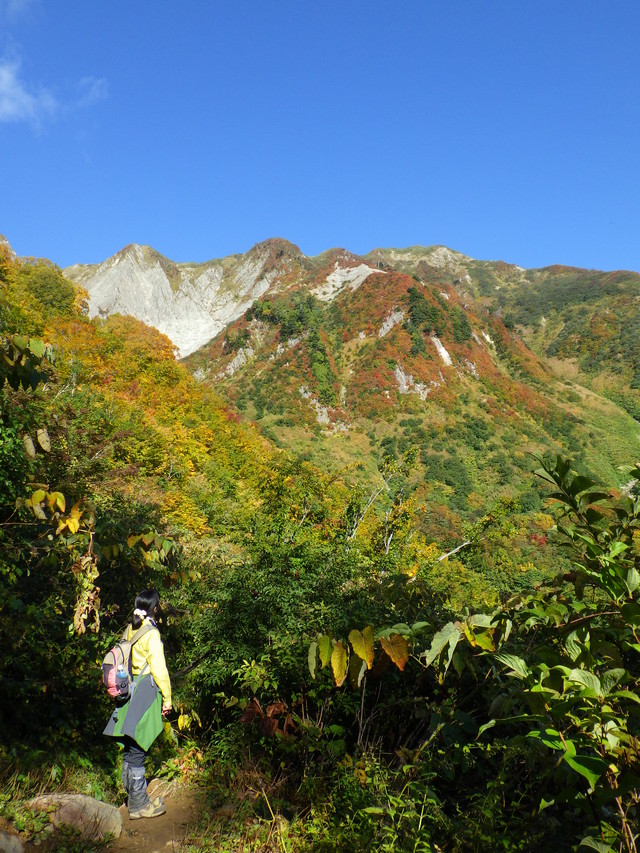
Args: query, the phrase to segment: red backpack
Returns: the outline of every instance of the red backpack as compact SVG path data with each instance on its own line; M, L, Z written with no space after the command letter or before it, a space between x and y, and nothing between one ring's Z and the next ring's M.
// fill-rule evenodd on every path
M147 623L142 625L133 635L130 640L126 640L127 630L123 635L120 641L115 644L104 657L102 665L102 680L110 696L117 699L129 699L133 691L133 682L131 652L133 645L145 634L154 628Z

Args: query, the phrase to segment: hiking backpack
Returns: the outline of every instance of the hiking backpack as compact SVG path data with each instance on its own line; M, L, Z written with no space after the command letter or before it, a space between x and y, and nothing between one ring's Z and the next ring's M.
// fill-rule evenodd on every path
M123 636L109 651L104 657L102 665L102 680L110 696L117 699L129 699L133 691L133 682L131 654L133 645L145 634L152 630L152 626L144 623L133 635L130 640L126 640L127 630Z

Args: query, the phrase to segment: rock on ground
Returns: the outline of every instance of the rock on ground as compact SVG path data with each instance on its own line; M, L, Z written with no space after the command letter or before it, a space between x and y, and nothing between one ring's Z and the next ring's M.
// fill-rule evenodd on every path
M122 830L122 818L117 808L88 796L76 794L45 794L36 798L29 803L30 808L39 811L47 811L51 822L56 828L63 825L74 828L86 839L94 841L100 841L107 837L118 838Z
M23 853L24 848L18 837L0 829L0 853Z

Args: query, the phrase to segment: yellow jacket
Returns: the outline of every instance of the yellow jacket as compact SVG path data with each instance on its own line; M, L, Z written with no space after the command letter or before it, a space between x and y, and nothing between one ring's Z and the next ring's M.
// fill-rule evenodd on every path
M159 630L154 627L147 632L133 645L131 655L132 675L137 676L148 663L148 669L162 694L163 702L165 706L171 705L171 688L169 675L165 659L164 650ZM135 632L130 624L127 629L127 638L129 641ZM143 623L153 625L148 616Z

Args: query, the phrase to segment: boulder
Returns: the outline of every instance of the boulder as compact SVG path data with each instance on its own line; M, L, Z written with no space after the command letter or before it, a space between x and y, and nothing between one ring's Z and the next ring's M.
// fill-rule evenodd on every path
M113 806L85 795L73 794L44 794L33 799L28 805L34 810L49 812L49 818L54 827L66 826L75 829L83 838L93 841L100 841L107 837L118 838L122 830L122 818L117 808Z
M4 830L0 830L0 853L23 853L24 849L23 845L18 837L9 833Z

